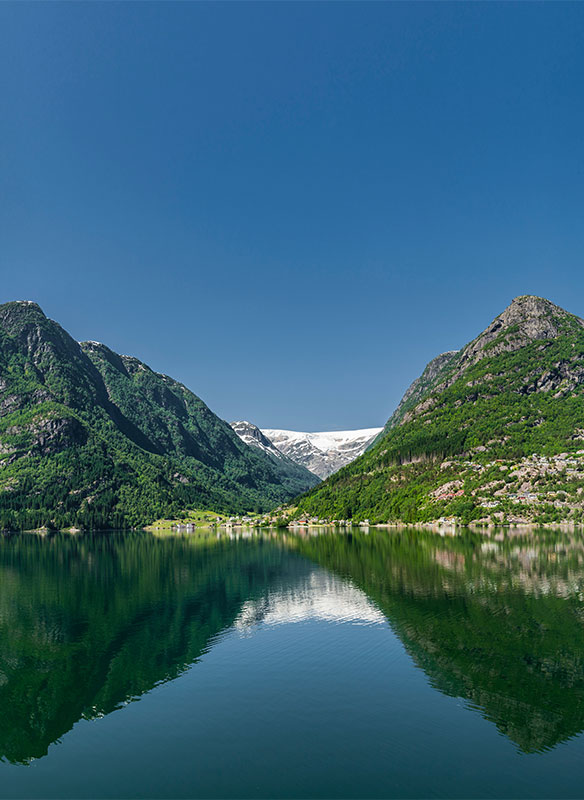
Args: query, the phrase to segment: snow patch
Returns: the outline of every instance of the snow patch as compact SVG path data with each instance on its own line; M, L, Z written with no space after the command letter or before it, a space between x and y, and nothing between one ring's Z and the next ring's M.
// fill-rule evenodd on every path
M290 458L324 479L361 455L383 428L379 427L344 431L303 432L280 429L263 429L262 433L282 452Z
M325 453L340 446L365 441L369 441L375 437L383 428L367 428L347 431L302 432L279 429L262 429L262 432L269 438L275 441L277 439L281 440L285 439L289 442L302 442L306 441L318 449Z

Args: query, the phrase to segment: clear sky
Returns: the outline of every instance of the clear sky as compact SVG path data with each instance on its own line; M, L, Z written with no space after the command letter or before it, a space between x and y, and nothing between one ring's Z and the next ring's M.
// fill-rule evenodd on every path
M264 427L321 430L383 425L408 385L436 353L461 346L485 327L517 294L540 294L584 316L584 3L357 3L93 3L0 3L0 300L34 299L78 339L97 339L183 381L225 419L249 419Z

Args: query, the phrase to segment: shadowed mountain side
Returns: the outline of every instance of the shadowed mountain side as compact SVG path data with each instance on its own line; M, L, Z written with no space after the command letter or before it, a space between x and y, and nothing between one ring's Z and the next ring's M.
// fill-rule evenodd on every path
M580 594L584 581L584 541L554 534L547 542L543 533L524 539L509 538L500 543L472 534L449 540L415 530L387 533L326 535L294 540L299 552L342 577L347 577L379 607L417 665L423 669L434 687L447 695L464 698L524 752L538 752L552 747L584 730L584 635Z

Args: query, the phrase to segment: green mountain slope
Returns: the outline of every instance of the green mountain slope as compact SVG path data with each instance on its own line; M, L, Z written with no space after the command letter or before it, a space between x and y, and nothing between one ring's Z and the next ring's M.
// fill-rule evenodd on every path
M458 352L446 354L435 369L427 368L414 391L404 398L383 434L365 454L300 500L300 510L305 513L336 518L368 518L372 521L427 521L453 516L467 522L478 519L493 521L583 519L584 467L584 321L544 299L527 296L517 298L485 331Z
M0 305L0 528L61 527L72 525L90 527L139 525L192 506L228 511L270 508L315 484L317 480L308 470L289 472L246 444L195 395L179 383L153 371L138 360L116 354L97 342L80 345L34 303L17 302Z

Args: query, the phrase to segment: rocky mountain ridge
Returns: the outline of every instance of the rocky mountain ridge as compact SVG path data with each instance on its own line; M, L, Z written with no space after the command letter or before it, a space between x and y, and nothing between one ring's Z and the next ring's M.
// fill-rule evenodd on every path
M400 422L409 409L413 408L423 399L429 388L436 385L440 378L459 354L459 350L453 350L442 353L429 362L420 376L413 381L404 394L398 406L389 419L382 432L385 432L389 430Z
M287 458L260 429L260 428L246 420L242 420L229 423L233 429L242 440L247 444L258 448L272 455L279 460L283 460Z

